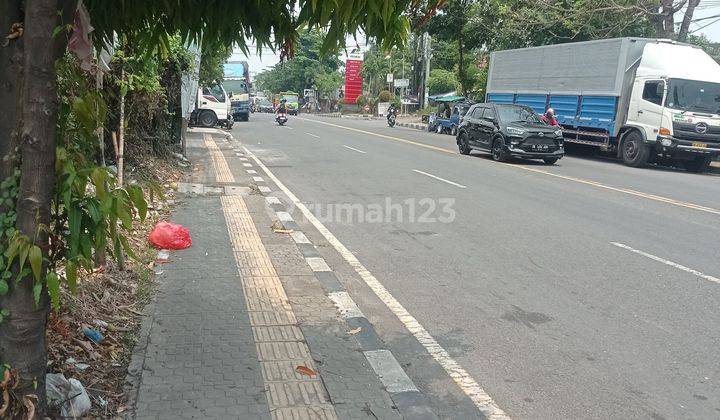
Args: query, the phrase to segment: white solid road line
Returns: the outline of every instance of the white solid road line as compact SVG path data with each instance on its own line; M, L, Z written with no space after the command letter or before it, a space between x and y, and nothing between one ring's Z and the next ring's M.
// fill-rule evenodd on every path
M292 202L345 260L358 274L370 288L404 325L434 359L456 383L461 390L469 397L481 413L490 420L506 420L511 419L480 386L475 380L429 333L402 305L384 286L334 235L328 228L324 226L306 206L247 148L243 146L245 151L277 186Z
M710 275L705 274L701 272L685 266L645 252L636 249L624 244L616 242L611 242L612 245L625 249L637 254L648 258L686 272L697 276L706 280L720 284L720 279Z
M460 184L454 182L437 176L432 174L415 169L413 169L414 172L433 178L452 185L456 186L460 188L468 188L464 185Z
M304 133L312 137L320 139L319 138L321 137L317 135L310 133L306 132Z
M351 150L364 154L368 153L366 152L361 150L345 145L342 146L344 147Z

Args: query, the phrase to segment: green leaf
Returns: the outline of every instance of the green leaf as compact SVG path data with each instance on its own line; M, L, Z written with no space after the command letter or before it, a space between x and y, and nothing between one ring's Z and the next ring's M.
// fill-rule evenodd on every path
M36 245L31 245L28 256L32 271L36 282L39 282L40 280L42 268L42 252L40 248Z
M0 315L3 315L5 317L9 316L10 312L7 308L2 308L4 309L0 310Z
M141 220L144 220L147 214L148 205L144 197L143 192L141 188L137 186L130 186L126 189L130 197L130 198L137 209Z
M89 199L86 204L87 212L94 223L98 223L102 220L102 216L99 205L98 201L93 199Z
M107 175L106 171L100 168L96 168L91 172L91 177L93 184L95 187L96 195L100 200L104 200L107 194L106 188L105 187L105 183Z
M8 284L5 279L1 280L0 281L0 295L6 295L8 291Z
M80 233L82 225L82 214L80 210L76 205L73 204L69 206L68 213L68 226L70 234L69 243L69 257L72 258L78 255L80 251L79 247L80 243Z
M73 294L75 294L77 290L77 264L73 261L68 261L65 268L68 287Z
M122 245L127 255L131 257L132 259L137 260L138 260L135 253L131 246L130 246L126 237L122 235L119 235L119 238Z
M41 295L42 287L42 283L36 281L33 287L33 292L35 304L37 307L39 304Z
M60 288L58 276L55 272L49 271L46 276L46 281L48 293L50 297L52 306L55 311L59 310L60 298Z

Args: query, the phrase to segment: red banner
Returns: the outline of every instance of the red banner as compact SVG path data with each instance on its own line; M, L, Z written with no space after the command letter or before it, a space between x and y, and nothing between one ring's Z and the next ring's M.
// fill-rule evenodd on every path
M361 73L362 65L362 54L350 54L346 62L345 83L345 91L344 102L347 104L355 104L357 97L362 94L362 77Z

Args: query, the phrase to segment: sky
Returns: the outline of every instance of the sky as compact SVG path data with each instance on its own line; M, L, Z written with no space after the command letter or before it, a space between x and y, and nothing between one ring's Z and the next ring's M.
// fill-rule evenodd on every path
M690 29L691 33L700 34L704 34L713 42L720 42L720 0L702 0L694 13L694 19L700 19L713 16L718 16L709 19L705 19L692 23ZM257 73L275 65L279 62L279 54L274 52L268 48L263 48L261 54L255 53L255 45L250 46L251 53L248 57L238 50L235 51L229 61L247 61L249 66L252 79ZM678 24L682 21L684 10L680 10L675 19ZM354 37L348 37L346 40L348 47L355 45ZM365 38L359 37L358 39L362 47L364 47Z

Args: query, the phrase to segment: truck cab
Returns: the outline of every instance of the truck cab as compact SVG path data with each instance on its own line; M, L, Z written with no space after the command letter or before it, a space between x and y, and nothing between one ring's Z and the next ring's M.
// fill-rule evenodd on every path
M230 114L231 104L230 99L222 85L218 83L211 86L199 87L196 102L196 107L191 116L191 122L204 127L213 127L218 124L222 126L231 127L233 120Z
M647 160L664 160L679 163L690 171L701 172L707 169L712 158L720 154L720 66L699 48L687 45L668 43L651 43L646 45L642 58L637 69L628 110L626 126L635 128L642 135L643 145L634 144L633 136L628 132L620 145L619 153L625 162L637 166Z

